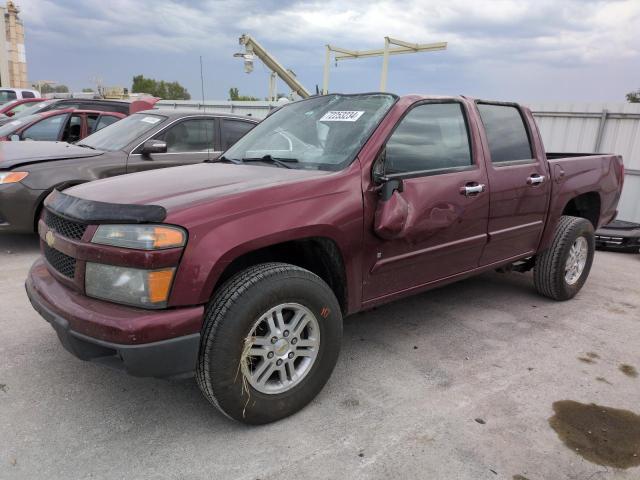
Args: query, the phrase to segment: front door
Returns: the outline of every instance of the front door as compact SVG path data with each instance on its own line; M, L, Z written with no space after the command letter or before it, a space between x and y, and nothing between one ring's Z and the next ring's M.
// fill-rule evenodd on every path
M141 145L129 155L127 169L129 173L160 168L200 163L206 160L217 158L219 153L215 147L218 143L216 123L216 118L189 118L178 121L155 135L152 139L165 141L167 145L167 151L163 153L143 154Z
M371 226L365 226L365 244L363 301L367 302L422 286L477 267L487 239L487 226L489 199L486 171L476 152L479 148L476 141L470 142L468 114L463 103L455 101L443 102L424 102L416 105L405 115L387 141L384 150L384 174L389 178L402 181L401 187L388 198L376 198L375 217Z
M485 136L483 140L488 151L487 160L487 170L491 187L488 231L489 240L481 259L481 266L525 256L532 255L537 249L545 224L551 185L547 168L547 160L540 144L535 142L519 106L511 104L481 103L476 104L484 127Z

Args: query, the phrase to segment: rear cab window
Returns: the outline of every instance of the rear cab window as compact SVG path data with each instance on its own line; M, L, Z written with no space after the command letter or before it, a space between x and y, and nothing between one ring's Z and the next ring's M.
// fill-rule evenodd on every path
M535 163L536 160L533 155L529 135L520 110L515 106L498 104L478 103L477 107L483 124L490 151L491 163L497 166L526 163Z

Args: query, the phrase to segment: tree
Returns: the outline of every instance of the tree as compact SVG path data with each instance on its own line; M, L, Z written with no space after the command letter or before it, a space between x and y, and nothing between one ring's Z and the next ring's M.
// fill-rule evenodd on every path
M257 97L241 95L239 95L239 91L237 87L231 87L229 90L229 100L234 101L254 101L259 100Z
M142 75L133 76L133 82L131 90L132 93L145 93L167 100L189 100L191 97L187 90L176 81L172 82L159 81L151 78L146 78Z
M630 92L626 94L627 101L630 103L640 103L640 89L637 89L637 90Z
M39 84L33 84L32 87L39 90L43 95L49 93L68 93L69 89L67 86L62 84L54 86L48 83L43 83Z

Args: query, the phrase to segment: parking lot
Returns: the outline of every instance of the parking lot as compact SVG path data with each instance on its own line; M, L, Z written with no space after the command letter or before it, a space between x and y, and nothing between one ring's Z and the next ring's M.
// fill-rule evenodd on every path
M597 252L589 282L573 301L557 303L538 296L531 286L531 275L491 273L347 318L341 357L328 385L308 407L288 419L262 427L250 427L227 420L205 401L193 381L172 382L135 378L75 359L62 348L50 326L31 309L22 286L29 266L37 255L37 238L29 236L0 237L0 304L2 310L0 344L0 479L83 478L260 479L284 478L567 479L640 478L640 467L623 470L593 464L563 444L548 422L554 401L571 400L640 412L640 379L620 370L621 365L640 368L640 255Z

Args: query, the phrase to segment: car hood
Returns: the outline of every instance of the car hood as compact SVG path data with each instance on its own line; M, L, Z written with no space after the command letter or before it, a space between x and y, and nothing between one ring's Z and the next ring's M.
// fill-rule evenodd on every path
M289 169L267 166L222 164L223 163L203 163L189 166L169 168L119 176L77 186L65 191L68 195L87 200L118 204L158 205L163 207L170 213L183 208L187 208L219 198L291 183L298 183L302 181L332 174L327 171Z
M14 168L23 165L63 159L91 157L103 154L104 151L94 150L62 142L30 141L2 141L0 144L0 170L5 170Z

